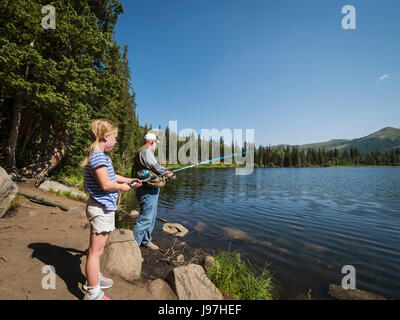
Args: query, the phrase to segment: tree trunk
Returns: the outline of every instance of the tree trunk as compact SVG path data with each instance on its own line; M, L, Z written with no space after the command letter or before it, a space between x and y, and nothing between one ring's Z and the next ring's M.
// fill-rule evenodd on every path
M33 115L32 117L29 118L29 122L23 139L22 140L21 146L20 149L20 154L24 154L27 143L29 142L32 137L33 134L39 125L39 120L34 119Z
M62 159L65 153L68 144L69 138L69 132L65 127L60 124L55 126L54 140L52 147L48 150L47 154L48 154L45 158L41 158L38 162L35 161L28 166L22 169L21 172L24 176L31 178L34 177L36 181L35 184L37 187L44 180L51 170L53 170L59 163Z
M23 94L21 92L17 92L13 110L13 117L11 125L9 137L6 149L6 167L10 168L14 172L17 170L16 165L16 160L15 153L17 145L19 129L21 120L23 98ZM24 79L27 80L29 73L29 62L28 60L25 72ZM30 46L34 47L34 39L30 44Z
M44 159L48 154L48 142L50 137L51 129L51 124L49 119L44 118L42 123L41 130L41 137L39 147L38 159L36 160Z
M47 156L48 152L47 153L48 145L48 141L50 137L51 133L51 124L48 119L44 119L42 117L42 121L38 121L40 125L40 132L39 139L35 146L33 153L32 159L31 160L32 164L35 163L41 162Z
M15 153L17 145L18 136L21 119L22 107L23 97L21 93L17 93L13 109L13 115L8 142L6 148L6 167L12 169L16 170L16 162Z

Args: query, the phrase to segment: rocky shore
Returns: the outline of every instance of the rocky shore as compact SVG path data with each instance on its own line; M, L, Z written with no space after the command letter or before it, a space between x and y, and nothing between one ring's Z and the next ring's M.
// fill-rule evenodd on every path
M34 187L33 181L25 181L17 184L19 190L68 206L68 211L64 211L59 208L47 206L24 198L19 199L17 206L6 213L0 220L0 300L15 299L43 300L66 299L82 299L84 295L82 287L86 280L85 275L86 251L88 247L90 231L85 212L85 203L59 196ZM157 243L161 250L155 252L145 248L138 248L131 230L117 229L111 233L101 260L101 272L115 281L113 287L104 291L111 299L158 300L210 299L212 300L225 298L207 277L204 270L204 261L207 254L199 250L189 253L186 243L171 236L171 242ZM55 275L53 286L50 280L50 269L52 265Z

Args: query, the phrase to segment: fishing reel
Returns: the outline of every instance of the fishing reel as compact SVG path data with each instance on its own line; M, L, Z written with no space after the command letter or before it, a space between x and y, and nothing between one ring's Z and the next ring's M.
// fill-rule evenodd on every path
M147 169L146 169L139 171L137 174L137 175L140 180L144 180L150 177L150 171Z

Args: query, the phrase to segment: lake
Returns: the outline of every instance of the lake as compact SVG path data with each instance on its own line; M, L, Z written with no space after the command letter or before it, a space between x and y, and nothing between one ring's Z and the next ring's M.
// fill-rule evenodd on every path
M195 168L177 173L177 181L169 182L161 191L159 200L158 217L185 225L191 231L184 239L190 246L201 247L209 251L223 249L238 250L260 270L266 265L272 272L281 288L281 298L292 299L307 294L308 289L312 289L312 298L329 298L324 292L328 284L340 285L345 274L341 273L343 265L353 265L356 271L356 287L393 299L400 299L400 168L372 167L329 167L325 168L257 168L251 175L243 176L235 175L235 169L215 169ZM133 198L127 201L131 209L139 207L132 193L128 193ZM153 236L156 240L159 235L162 223L157 222Z

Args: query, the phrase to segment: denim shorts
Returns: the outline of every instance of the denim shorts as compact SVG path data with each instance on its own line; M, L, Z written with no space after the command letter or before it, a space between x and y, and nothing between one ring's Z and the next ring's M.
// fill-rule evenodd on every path
M110 232L115 229L115 211L110 210L106 210L102 204L90 197L86 204L86 214L89 221L91 225L91 233L95 233Z

